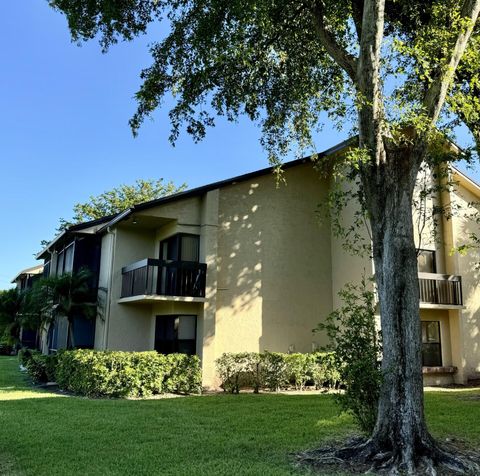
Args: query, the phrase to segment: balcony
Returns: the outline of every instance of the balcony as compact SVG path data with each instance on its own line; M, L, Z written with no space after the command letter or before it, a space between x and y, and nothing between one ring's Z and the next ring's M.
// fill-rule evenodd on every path
M169 300L182 301L203 302L205 295L206 272L207 264L188 261L161 260L148 258L129 265L122 269L122 289L120 302Z
M420 298L420 308L457 308L463 306L462 285L461 276L437 274L438 273L418 273L419 278Z

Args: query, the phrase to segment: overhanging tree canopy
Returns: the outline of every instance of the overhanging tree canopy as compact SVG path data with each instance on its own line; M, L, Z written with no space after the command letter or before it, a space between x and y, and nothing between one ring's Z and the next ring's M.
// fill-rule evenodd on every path
M342 2L330 0L96 0L52 0L49 4L66 14L73 40L88 40L98 36L104 50L120 39L129 40L145 32L151 22L162 21L167 36L151 46L152 65L141 73L143 83L137 94L138 109L130 123L134 133L171 92L173 96L171 141L175 141L183 125L199 141L220 114L232 120L244 113L262 126L262 142L274 163L293 147L308 148L325 112L333 121L354 120L359 138L358 151L348 156L358 172L362 203L370 219L377 285L379 293L384 349L383 369L384 375L376 427L369 440L336 456L375 461L375 465L408 472L429 471L442 464L462 471L468 466L438 447L428 432L424 421L417 272L412 217L412 197L419 166L432 159L428 149L437 136L438 126L450 120L464 122L478 140L479 132L479 0L349 0Z

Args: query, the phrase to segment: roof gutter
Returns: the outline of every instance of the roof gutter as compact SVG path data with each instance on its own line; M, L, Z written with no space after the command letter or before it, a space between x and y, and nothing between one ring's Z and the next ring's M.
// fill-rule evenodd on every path
M116 224L121 221L127 218L133 211L133 207L132 207L120 213L107 223L96 231L96 234L99 234L105 231L109 231L108 229Z
M64 236L66 235L67 231L65 230L58 235L50 242L49 242L45 248L35 255L36 260L41 259L42 254L50 252L51 247L56 243Z

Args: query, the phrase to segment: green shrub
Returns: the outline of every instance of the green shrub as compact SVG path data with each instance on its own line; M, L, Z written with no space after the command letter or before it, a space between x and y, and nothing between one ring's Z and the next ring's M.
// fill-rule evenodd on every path
M316 389L320 389L326 386L331 389L339 386L341 382L341 376L337 366L334 352L317 352L311 355L312 360L310 366L310 373L313 382Z
M282 353L265 351L261 356L261 362L264 384L270 391L278 391L287 387L289 382L289 370L287 362L288 354L284 354Z
M4 336L0 340L0 355L12 355L12 353L14 349L12 342Z
M18 357L19 361L22 366L26 367L29 360L31 359L32 353L39 352L28 348L24 347L18 351Z
M56 354L53 354L44 356L45 366L45 371L47 379L47 382L56 382L56 370L58 363L58 357Z
M59 361L57 369L57 382L61 388L75 393L92 397L143 397L167 392L188 394L197 393L201 390L201 371L198 357L181 354L162 355L154 351L150 352L126 352L79 350L59 352Z
M381 336L375 326L375 313L374 294L368 287L365 278L359 285L348 284L339 294L343 302L342 307L329 315L324 323L318 325L318 330L326 331L331 341L332 358L328 378L332 383L341 379L345 392L338 395L337 399L342 408L352 414L364 433L372 433L376 420L379 394L382 377L379 360L381 353Z
M165 356L168 370L165 379L165 388L167 392L182 394L188 394L201 393L201 387L202 381L200 361L198 357L194 355L180 354L170 354Z
M43 355L39 351L31 354L31 358L27 361L26 366L28 374L35 383L43 383L47 382L46 366L46 362Z
M315 385L316 390L326 386L330 388L339 386L340 375L335 366L335 360L332 352L299 353L287 354L267 351L263 353L246 352L242 353L224 353L215 362L218 375L221 381L221 386L225 392L239 393L241 388L250 387L257 393L263 387L276 391L292 386L299 390L304 390L308 383Z
M30 351L22 355L22 359L29 375L35 383L46 383L55 381L56 376L57 356L55 355L44 355L37 351Z
M289 382L294 385L295 389L300 390L304 390L306 384L312 377L312 371L313 359L311 358L311 354L293 353L285 355L285 360L287 368L286 370Z
M239 393L241 387L252 387L257 394L262 384L262 378L260 366L261 360L260 353L244 352L242 353L225 353L215 361L218 374L221 380L221 386L225 392Z

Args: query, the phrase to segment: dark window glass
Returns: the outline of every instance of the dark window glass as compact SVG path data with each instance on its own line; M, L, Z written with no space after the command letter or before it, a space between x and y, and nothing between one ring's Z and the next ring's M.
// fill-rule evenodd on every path
M432 273L436 273L435 251L429 250L419 250L417 258L418 266L418 272Z
M61 276L63 274L64 264L64 260L65 256L64 251L63 251L59 253L57 257L57 263L56 274L57 276Z
M73 270L74 244L69 245L64 251L64 267L63 272L66 273L71 273Z
M183 353L191 355L195 354L196 350L196 316L156 316L155 341L155 350L161 353L167 354L174 353Z
M161 242L160 251L160 259L165 260L199 262L199 236L195 235L181 234L177 234Z
M50 351L58 349L57 348L57 331L56 327L54 323L51 323L49 327L47 341L48 350Z
M51 263L52 262L48 261L46 263L45 261L43 272L43 277L49 277L50 275L50 267Z
M177 261L179 253L178 246L178 235L175 235L166 240L162 241L161 246L161 259L166 260L170 260Z
M199 262L199 237L194 235L182 235L181 238L181 261Z
M431 367L442 366L441 346L440 331L440 325L439 321L422 321L422 356L423 366Z

